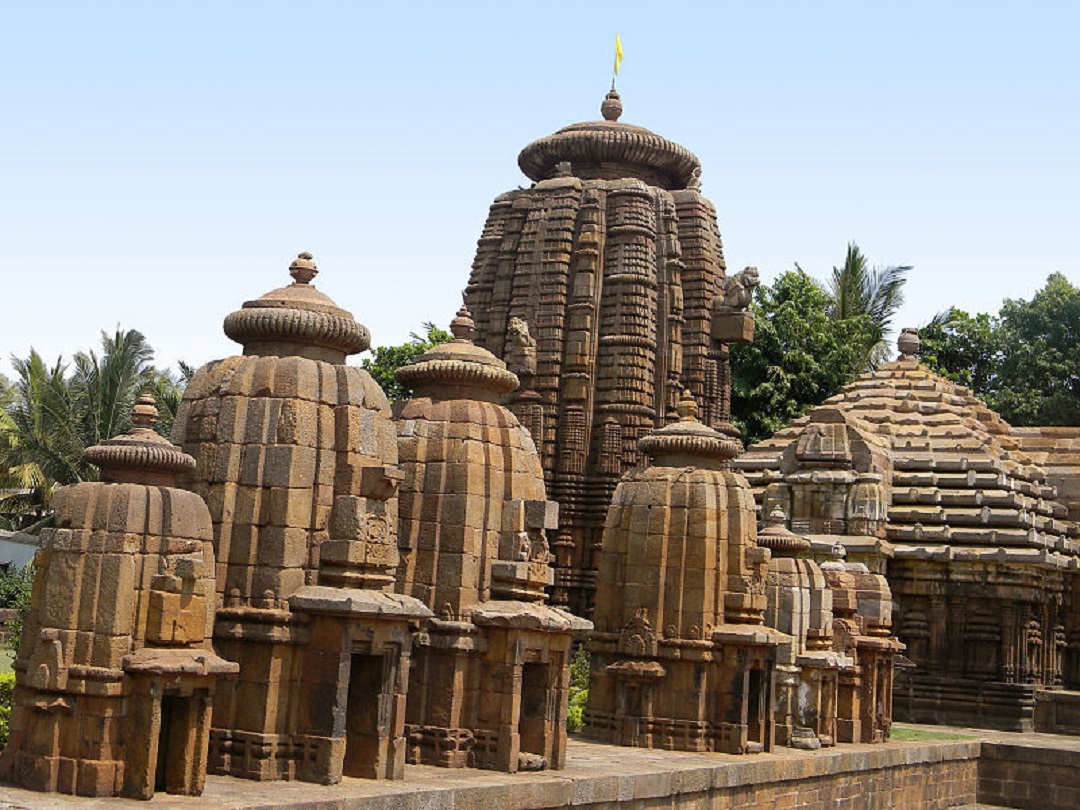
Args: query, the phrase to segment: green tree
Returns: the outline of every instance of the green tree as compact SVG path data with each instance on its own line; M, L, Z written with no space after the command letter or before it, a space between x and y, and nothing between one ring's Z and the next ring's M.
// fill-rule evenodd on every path
M410 333L410 340L401 345L376 347L372 351L372 356L363 359L362 366L382 388L391 402L404 401L412 396L412 390L397 381L394 376L394 370L411 362L424 352L433 347L450 341L453 336L448 332L435 326L431 321L423 324L425 332L424 337L414 333Z
M831 299L830 313L836 320L845 320L868 315L872 327L867 336L865 370L871 369L888 358L891 348L886 340L892 325L892 319L904 301L903 289L907 273L913 268L909 265L872 267L855 242L848 243L844 265L834 268L827 287Z
M864 370L868 343L877 341L878 329L868 314L862 313L842 318L833 316L833 298L800 269L782 274L770 285L758 286L752 307L757 322L754 343L733 345L731 351L733 419L748 444L768 437L834 394Z
M1013 425L1080 425L1080 290L1060 273L1049 275L1045 284L1031 300L1007 299L996 316L981 314L973 316L954 309L942 324L934 325L921 331L923 361L944 376L968 386Z
M0 608L16 610L14 619L8 623L8 637L5 643L10 651L17 652L22 628L29 613L31 605L32 588L35 575L35 570L32 562L21 569L12 568L0 569Z
M162 397L164 418L157 429L166 434L182 390L183 380L152 366L153 351L140 332L118 328L113 335L102 332L100 356L96 351L76 353L71 371L61 357L50 367L33 348L27 358L11 358L17 378L6 393L0 424L0 524L13 528L27 529L47 517L51 494L60 486L97 478L98 471L81 457L86 448L130 429L131 408L137 395L146 389Z
M15 675L13 671L6 673L0 673L0 749L6 746L9 735L9 727L13 693L15 685Z
M920 329L921 348L919 360L933 370L960 384L970 388L984 397L991 396L997 385L998 374L1004 351L999 319L984 313L978 313L973 316L962 310L953 308Z
M83 420L66 376L67 367L60 358L51 368L33 348L27 358L12 358L16 381L0 425L0 475L3 485L0 495L0 519L8 528L26 528L44 518L53 492L61 485L85 480L93 469L80 458L85 445L80 439L79 432Z
M570 678L568 696L567 730L571 732L580 731L584 726L584 710L587 704L588 698L591 658L585 644L579 643L574 646L570 664Z

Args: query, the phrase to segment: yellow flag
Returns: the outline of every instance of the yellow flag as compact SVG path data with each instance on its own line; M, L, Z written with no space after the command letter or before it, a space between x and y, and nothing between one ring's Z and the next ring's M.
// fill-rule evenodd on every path
M622 59L623 60L624 56L619 35L617 33L616 38L615 54L614 69L614 74L617 76Z

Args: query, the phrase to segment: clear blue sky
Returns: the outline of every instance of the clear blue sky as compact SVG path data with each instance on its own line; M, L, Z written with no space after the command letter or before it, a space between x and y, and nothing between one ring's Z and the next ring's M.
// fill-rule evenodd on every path
M620 32L626 56L619 80L628 122L648 127L692 149L703 160L703 190L717 205L730 268L756 264L767 281L796 262L822 279L855 239L875 263L913 263L901 325L919 324L947 305L994 312L1004 297L1029 297L1054 270L1080 282L1080 3L933 2L494 3L22 2L0 4L0 242L6 267L0 331L0 370L11 374L7 358L36 347L49 358L96 346L100 330L120 325L143 330L165 365L182 358L195 365L237 351L221 332L221 320L241 303L287 281L286 267L297 251L311 250L322 272L315 283L371 328L376 344L401 342L426 319L446 323L458 305L487 208L497 194L528 182L515 167L520 147L571 122L594 119L610 80L614 33Z

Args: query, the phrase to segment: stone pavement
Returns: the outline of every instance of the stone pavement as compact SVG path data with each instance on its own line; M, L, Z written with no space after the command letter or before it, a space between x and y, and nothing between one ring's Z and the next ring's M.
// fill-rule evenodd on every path
M747 756L674 752L629 748L571 740L565 771L510 774L475 770L449 770L426 766L407 766L405 781L375 781L345 778L340 785L326 787L296 782L258 782L210 775L202 798L157 794L150 802L45 795L0 785L0 810L92 810L115 807L147 807L153 810L499 810L564 807L587 808L737 808L758 806L773 808L859 808L872 792L879 806L944 808L973 803L980 741L977 735L969 739L854 745L812 752L783 748L774 753ZM896 795L890 804L882 804L879 791ZM1080 740L1068 740L1080 748Z
M209 776L203 797L172 796L160 793L148 802L46 795L0 785L0 810L98 810L102 808L147 808L157 810L525 810L563 807L596 810L660 808L727 810L758 808L802 810L918 809L1007 807L1052 810L1080 807L1080 737L905 725L898 728L965 735L951 740L892 741L876 745L849 745L813 752L784 748L773 753L748 756L657 751L570 740L566 770L512 775L490 771L441 769L427 766L407 766L405 780L392 782L345 778L340 785L326 787L296 782L256 782L229 777Z

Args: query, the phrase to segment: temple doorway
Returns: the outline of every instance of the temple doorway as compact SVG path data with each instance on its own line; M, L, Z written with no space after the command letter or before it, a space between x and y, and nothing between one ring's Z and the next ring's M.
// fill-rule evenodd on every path
M342 774L353 777L370 778L374 776L380 752L380 727L386 724L380 722L384 704L385 659L383 655L353 654L351 660L346 715L346 747Z
M522 683L521 704L519 724L520 750L525 753L541 756L548 760L550 753L549 724L549 688L550 666L545 663L527 663L522 665Z

